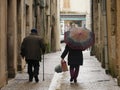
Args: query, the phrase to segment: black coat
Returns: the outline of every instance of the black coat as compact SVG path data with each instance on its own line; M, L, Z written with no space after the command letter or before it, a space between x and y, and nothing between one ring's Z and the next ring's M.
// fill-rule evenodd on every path
M45 47L43 41L37 34L33 33L30 34L30 35L25 38L24 39L21 45L21 54L23 58L24 56L26 60L40 60L41 62L41 53L42 55L45 51Z
M71 48L67 45L66 45L64 50L61 56L61 57L63 60L68 53L68 65L83 65L83 55L82 50L73 49Z

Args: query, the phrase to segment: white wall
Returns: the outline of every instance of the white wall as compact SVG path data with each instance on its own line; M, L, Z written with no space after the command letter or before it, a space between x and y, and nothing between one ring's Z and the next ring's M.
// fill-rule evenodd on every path
M91 27L91 23L90 16L91 18L90 12L91 14L90 9L91 6L90 5L90 0L70 0L70 11L73 11L81 13L87 13L86 18L86 26L89 30ZM62 12L63 8L63 0L61 0L60 5L60 9Z
M90 0L70 0L71 10L71 11L84 12L89 12L90 5L89 4Z
M89 12L90 6L90 0L70 0L70 8L71 6L70 11L84 12ZM63 1L65 0L60 0L60 5L61 11L63 8Z

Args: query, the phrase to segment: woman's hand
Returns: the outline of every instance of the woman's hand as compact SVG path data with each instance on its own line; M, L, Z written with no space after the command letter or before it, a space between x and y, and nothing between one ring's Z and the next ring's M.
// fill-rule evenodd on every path
M61 62L65 62L65 60L63 59L61 59Z

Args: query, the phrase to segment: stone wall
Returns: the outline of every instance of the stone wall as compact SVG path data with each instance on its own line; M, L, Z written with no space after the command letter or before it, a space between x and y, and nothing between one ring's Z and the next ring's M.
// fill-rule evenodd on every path
M120 30L120 1L118 0L106 0L106 2L103 1L105 0L98 1L96 0L92 0L94 6L93 11L93 29L95 33L96 42L95 43L94 48L92 51L93 52L94 49L94 53L94 55L99 59L97 60L101 61L101 65L105 68L106 72L107 73L111 74L114 77L118 79L118 85L120 85L120 54L119 56L120 50L120 33L119 28ZM95 23L96 22L98 23Z
M0 13L1 11L0 16L0 87L4 85L6 83L7 75L7 70L6 66L7 62L6 63L7 59L7 45L6 41L8 40L6 38L7 32L6 33L7 29L6 27L8 26L6 26L7 24L7 11L6 13L7 9L7 5L5 4L7 4L5 0L3 1L4 0L0 0Z
M60 50L59 29L59 0L51 0L47 1L44 8L41 8L39 3L35 6L33 2L37 0L0 0L0 88L5 84L7 84L8 78L13 78L15 77L17 72L23 70L25 66L25 60L21 60L20 51L21 42L25 36L29 35L31 29L33 28L37 28L39 33L46 41L47 45L49 49L48 52ZM35 7L37 7L36 9L37 11L35 16Z
M118 76L117 75L118 81L118 85L120 85L120 54L119 56L120 50L120 0L117 0L116 3L116 9L117 7L116 12L117 10L116 17L116 24L117 22L116 31L116 35L117 35L116 39L117 43L116 42L116 47L117 51L116 49L117 56L116 54L117 61L116 64L117 68Z

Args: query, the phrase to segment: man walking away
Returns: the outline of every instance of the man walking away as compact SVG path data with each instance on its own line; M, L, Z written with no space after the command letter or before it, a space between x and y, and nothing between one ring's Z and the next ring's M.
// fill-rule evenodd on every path
M45 48L44 44L43 39L42 40L40 36L38 36L38 33L36 29L32 29L30 35L24 38L22 43L21 46L21 54L22 58L25 58L26 62L28 65L28 72L27 70L29 77L29 81L32 82L33 81L33 77L34 77L36 82L39 82L39 77L38 79L39 71L39 65L40 67L39 61L41 61L41 55L45 53Z

